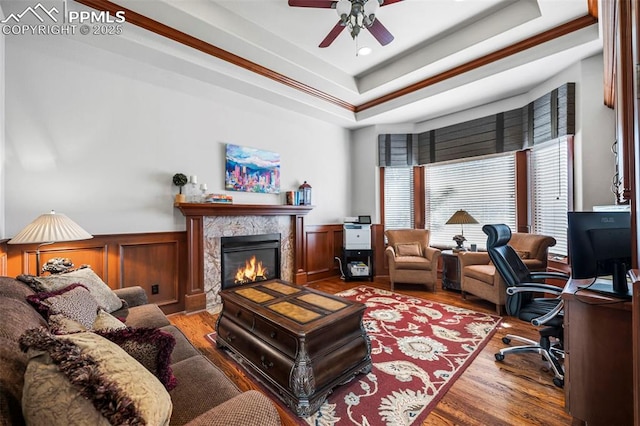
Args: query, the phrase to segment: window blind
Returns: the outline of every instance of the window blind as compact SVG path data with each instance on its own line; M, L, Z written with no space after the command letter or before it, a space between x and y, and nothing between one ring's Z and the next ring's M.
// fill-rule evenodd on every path
M385 167L384 172L384 229L396 229L413 228L414 221L413 174L413 167Z
M560 138L552 141L534 145L531 152L530 159L531 198L532 228L533 233L553 236L556 240L556 245L550 248L549 252L561 255L567 255L567 212L569 208L568 201L568 147L567 138Z
M489 223L506 223L513 231L515 227L516 211L515 153L496 155L469 160L435 164L426 166L425 177L425 204L426 228L431 230L430 245L453 246L452 236L462 233L461 225L444 225L458 209L465 210L480 223L464 226L465 246L475 243L481 248L486 247L486 236L482 230L483 225Z

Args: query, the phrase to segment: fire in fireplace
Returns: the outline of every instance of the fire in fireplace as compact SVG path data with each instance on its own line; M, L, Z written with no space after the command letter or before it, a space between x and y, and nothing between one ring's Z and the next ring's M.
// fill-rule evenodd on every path
M253 282L266 280L269 279L268 271L261 260L257 260L255 255L252 255L250 259L246 261L244 266L238 268L235 277L234 284L244 284Z
M280 278L280 234L263 234L257 235L221 237L221 250L222 258L221 267L222 289L248 284L259 281Z

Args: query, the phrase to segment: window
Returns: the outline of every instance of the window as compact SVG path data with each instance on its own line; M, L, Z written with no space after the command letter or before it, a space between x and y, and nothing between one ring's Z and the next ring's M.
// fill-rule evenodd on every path
M384 224L385 230L390 229L396 229L413 228L414 221L413 172L413 167L384 167Z
M548 235L556 238L556 246L550 247L549 252L561 255L567 255L567 213L569 209L568 184L568 140L566 137L543 143L534 145L531 151L529 168L530 177L532 229L532 233Z
M488 223L505 223L513 230L516 224L516 210L515 153L494 156L476 157L470 160L434 164L426 166L425 177L425 227L431 231L429 244L439 246L450 246L455 245L451 237L460 234L462 230L460 225L444 225L459 208L465 210L480 223L475 225L464 225L464 235L467 240L466 247L473 243L486 248L486 236L482 230L482 225Z

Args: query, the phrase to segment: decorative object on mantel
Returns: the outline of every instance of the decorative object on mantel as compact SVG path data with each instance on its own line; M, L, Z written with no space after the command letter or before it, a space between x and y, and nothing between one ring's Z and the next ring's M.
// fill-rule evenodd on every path
M466 249L463 245L465 240L464 233L463 224L478 224L477 220L464 210L457 210L446 223L447 225L454 224L461 224L461 234L455 235L452 239L456 242L457 246L452 250L455 252L462 251L466 251Z
M213 203L228 204L232 204L233 202L233 198L231 195L223 194L207 194L204 199L205 204L206 203Z
M306 179L303 184L299 186L299 192L301 192L300 197L300 205L311 205L311 193L312 187L307 183Z
M252 148L239 146L227 143L226 148L225 179L225 189L235 191L265 193L280 193L280 154L273 152Z
M182 190L183 186L187 184L188 181L187 176L181 173L176 173L173 177L173 184L179 187L179 192L175 197L175 202L178 203L186 202L186 197L182 192Z
M38 277L41 273L40 266L40 247L58 242L84 240L93 238L93 236L64 214L57 214L52 210L50 213L41 215L19 232L8 244L21 244L40 243L36 250L36 268Z
M202 202L203 194L201 190L198 186L198 181L196 175L192 175L188 177L190 178L186 188L186 194L187 202L192 203ZM206 183L205 186L206 189Z
M304 205L303 198L303 194L304 194L302 190L297 190L295 191L288 191L286 194L286 204L289 205L297 206Z

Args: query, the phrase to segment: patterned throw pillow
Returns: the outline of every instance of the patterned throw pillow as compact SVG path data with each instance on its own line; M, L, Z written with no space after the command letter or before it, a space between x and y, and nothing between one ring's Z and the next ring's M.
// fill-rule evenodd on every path
M74 284L56 291L48 292L42 292L27 296L27 301L33 305L47 319L54 314L60 314L77 322L86 328L91 328L97 316L98 304L85 286L78 284Z
M26 424L51 425L89 424L94 425L127 424L168 425L172 411L171 398L162 383L117 345L94 333L86 332L60 336L53 335L44 329L32 329L24 333L20 339L21 348L25 351L29 350L30 359L24 377L22 408Z
M52 333L57 335L68 334L87 331L87 328L80 323L76 321L61 314L54 314L50 315L48 319L49 329Z
M104 337L118 345L141 364L157 377L167 390L171 390L178 384L170 365L171 355L176 343L174 336L159 329L147 328L133 328L132 327L115 330L95 330L96 333Z
M100 307L110 313L122 308L122 302L112 290L101 279L91 268L84 268L75 271L63 274L57 274L46 276L18 275L17 279L26 283L37 292L49 292L61 289L77 283L85 286L89 291L98 303Z
M101 309L100 308L92 327L88 328L84 326L80 323L72 319L61 314L57 314L49 315L48 322L50 331L57 335L74 333L95 330L113 330L126 328L126 325L112 315Z

